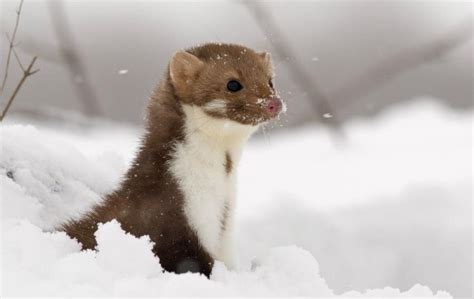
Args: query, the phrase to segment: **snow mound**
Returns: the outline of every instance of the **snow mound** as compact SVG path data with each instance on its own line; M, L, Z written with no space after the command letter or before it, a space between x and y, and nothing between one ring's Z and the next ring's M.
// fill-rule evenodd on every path
M102 224L96 232L98 244L97 251L81 251L78 243L62 232L55 232L53 228L67 219L77 217L117 185L130 157L113 148L114 142L95 143L96 139L90 138L89 142L75 133L52 134L50 129L19 125L5 125L0 128L2 149L0 161L2 243L1 250L2 296L269 296L418 297L451 297L446 291L432 292L428 287L417 284L406 291L388 287L363 291L335 292L321 275L320 265L314 257L314 253L293 245L283 247L279 245L295 244L287 241L297 236L300 229L309 226L301 222L312 218L313 214L298 222L294 219L282 220L281 216L287 216L290 206L281 206L272 222L265 223L269 218L261 218L258 224L263 233L270 232L272 237L277 233L268 227L295 229L281 234L281 243L254 250L260 238L251 232L255 227L239 226L247 236L256 236L254 240L244 239L246 246L251 247L243 255L236 270L230 271L217 261L210 280L198 274L177 274L163 272L158 259L151 251L152 244L147 236L137 238L124 232L117 221ZM262 193L265 187L253 187L256 191L250 196L250 185L244 182L244 199L240 207L247 211L240 214L240 221L252 220L256 211L262 212L275 195ZM295 143L282 142L275 147L274 155L286 153ZM249 157L263 155L268 156L268 149L254 145ZM120 142L130 147L126 152L133 152L134 137L122 136ZM352 260L340 261L344 271L352 271ZM312 210L302 205L292 210L308 213ZM309 134L302 132L290 138L308 139ZM264 198L260 207L254 203L255 194ZM291 195L305 197L313 187L309 183L305 193ZM344 198L348 190L336 190L334 194ZM303 154L307 157L312 157L311 144ZM385 191L379 186L375 195L379 196ZM253 251L258 252L257 257L246 257ZM277 173L272 177L265 178L271 181L282 174ZM366 191L360 191L357 197L363 198ZM293 181L294 186L300 186L301 181ZM345 197L339 205L347 206ZM347 248L355 253L362 249ZM319 223L314 219L311 224L316 227ZM331 211L336 204L324 210ZM286 174L287 181L293 172ZM351 237L351 230L344 236ZM372 226L378 226L375 218ZM265 166L256 164L260 170ZM327 146L325 153L330 154ZM332 254L338 255L343 251Z
M120 174L116 167L111 167L109 162L114 161L113 157L109 158L101 156L96 159L89 159L77 149L66 142L61 142L55 138L42 133L32 126L15 125L0 128L0 132L2 147L2 155L0 159L0 177L5 200L1 200L3 210L2 219L11 218L25 218L44 229L50 229L65 219L77 217L94 203L100 201L100 195L104 194L113 189L119 178Z
M137 238L124 232L118 222L114 221L101 225L96 234L98 245L97 251L80 251L80 245L62 232L44 232L36 226L25 220L4 222L5 229L2 250L3 259L2 274L3 296L193 296L319 296L330 297L335 295L319 275L318 263L309 252L294 246L271 249L266 256L256 260L252 270L235 272L227 270L223 264L217 262L210 280L201 275L195 274L178 275L170 273L162 273L158 258L153 255L148 237ZM342 296L381 296L386 297L411 296L430 297L434 295L428 287L416 286L406 292L390 288L368 291L363 294L353 291ZM446 292L437 292L436 297L450 297Z

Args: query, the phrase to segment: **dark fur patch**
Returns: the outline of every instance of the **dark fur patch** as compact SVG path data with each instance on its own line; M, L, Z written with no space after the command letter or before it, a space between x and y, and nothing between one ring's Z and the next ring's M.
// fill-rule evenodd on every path
M225 170L228 175L231 173L233 167L233 163L230 155L229 152L226 152L225 155Z
M183 212L184 198L178 187L177 182L168 171L167 164L174 144L183 140L184 115L181 106L168 77L153 94L148 109L147 132L144 138L137 157L125 177L119 189L106 197L103 203L93 208L93 210L77 221L71 221L63 225L63 229L67 234L76 239L83 245L83 249L94 249L97 245L94 234L97 229L99 223L104 223L116 218L125 231L137 236L149 235L154 244L153 251L160 259L160 263L165 270L180 273L189 271L202 273L209 276L213 265L213 260L210 255L201 245L195 232L191 229Z

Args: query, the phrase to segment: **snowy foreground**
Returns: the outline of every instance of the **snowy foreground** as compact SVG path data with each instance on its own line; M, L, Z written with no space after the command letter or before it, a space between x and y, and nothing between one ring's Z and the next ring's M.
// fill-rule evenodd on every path
M140 129L109 124L95 125L84 129L47 124L25 125L13 120L0 128L2 150L0 158L2 245L2 296L315 296L432 297L468 296L471 290L472 176L471 170L472 138L472 115L449 112L431 102L424 101L390 111L374 120L354 122L347 127L347 140L334 142L329 133L318 127L309 127L287 133L272 133L266 138L254 139L245 151L241 165L237 215L238 269L231 271L217 263L210 280L196 274L177 275L161 272L159 261L151 252L152 245L147 237L136 238L123 232L116 221L104 224L96 231L98 251L80 251L79 244L62 233L54 232L54 227L66 219L77 217L117 185L137 146Z

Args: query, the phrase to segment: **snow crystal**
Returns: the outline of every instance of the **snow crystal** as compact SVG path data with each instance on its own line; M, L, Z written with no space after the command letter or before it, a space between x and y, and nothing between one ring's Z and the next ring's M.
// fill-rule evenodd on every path
M327 118L331 118L334 116L332 114L328 113L324 113L323 116L324 118L329 119Z
M286 113L288 108L287 109L287 105L286 101L281 100L282 106L281 114L282 112L283 114Z

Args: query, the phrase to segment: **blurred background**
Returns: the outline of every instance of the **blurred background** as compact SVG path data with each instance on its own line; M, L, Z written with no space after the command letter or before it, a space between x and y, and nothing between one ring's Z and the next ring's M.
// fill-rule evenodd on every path
M34 67L41 70L25 80L8 113L7 121L25 123L47 123L45 131L53 131L71 123L80 124L74 135L98 119L121 125L104 128L101 122L100 134L81 136L80 148L85 152L93 145L105 150L121 151L118 140L134 140L139 134L123 128L140 128L149 95L166 70L169 58L177 50L208 42L233 42L272 53L276 70L276 85L289 110L272 129L269 146L262 133L256 136L243 160L241 198L242 232L241 249L248 258L269 246L296 244L310 251L320 263L321 275L336 292L390 286L407 289L417 282L464 297L472 293L472 143L473 75L473 3L469 1L239 1L25 0L10 62L8 80L2 93L0 109L4 108L23 75L17 56L25 68L34 56L38 57ZM4 33L13 36L19 0L1 0L1 44L0 79L4 79L9 43ZM280 170L269 176L270 163L284 156ZM262 206L263 215L252 210L257 203ZM133 147L128 148L125 157L133 157ZM247 244L256 243L249 251Z
M104 1L67 1L27 0L23 8L20 27L17 33L17 51L26 64L32 56L39 56L36 66L42 70L24 84L10 112L39 116L48 113L51 117L51 108L76 111L80 113L140 124L148 97L165 70L170 56L175 51L209 41L240 43L256 49L272 52L276 67L276 84L290 108L285 120L285 127L316 121L336 125L355 117L370 117L397 103L410 100L417 96L429 95L440 99L447 108L460 110L472 108L472 50L472 3L468 1L126 1L122 0ZM12 32L15 22L18 0L2 0L1 5L1 32ZM2 100L2 107L21 76L21 70L14 60ZM2 35L2 58L8 49L7 39ZM6 59L1 59L3 70Z

